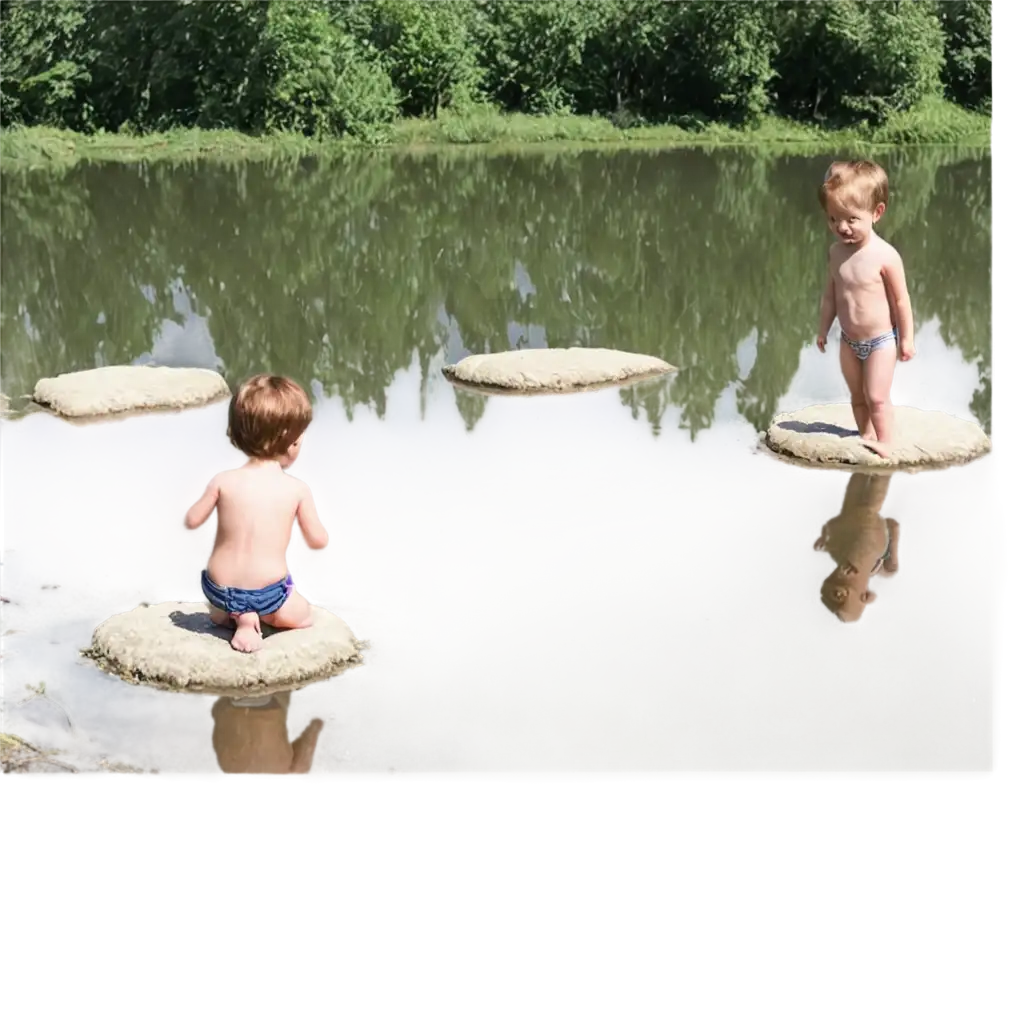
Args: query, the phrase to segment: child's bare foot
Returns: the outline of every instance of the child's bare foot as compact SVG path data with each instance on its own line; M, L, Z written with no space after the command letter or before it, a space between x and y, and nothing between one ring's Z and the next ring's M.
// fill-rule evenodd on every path
M249 612L238 617L234 635L231 641L231 646L236 650L246 653L251 653L259 650L262 646L263 641L260 629L260 621L257 613Z
M879 441L875 438L862 437L862 443L868 448L884 459L889 459L891 456L891 452L888 446Z

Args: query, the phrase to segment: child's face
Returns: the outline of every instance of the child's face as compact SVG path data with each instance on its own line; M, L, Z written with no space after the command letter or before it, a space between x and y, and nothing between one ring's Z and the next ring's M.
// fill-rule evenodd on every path
M830 228L839 240L845 244L856 247L864 243L871 234L874 224L878 222L885 208L884 204L879 204L872 210L859 208L855 205L841 203L836 200L829 200L826 210Z
M821 599L825 606L843 622L857 621L861 616L866 605L875 599L875 594L867 588L867 580L847 579L837 570L824 581L821 588Z

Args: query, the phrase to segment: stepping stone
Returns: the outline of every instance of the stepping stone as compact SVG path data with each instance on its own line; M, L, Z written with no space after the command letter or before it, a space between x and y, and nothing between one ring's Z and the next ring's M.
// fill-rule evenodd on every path
M922 410L911 407L894 407L895 440L890 459L884 459L864 445L858 434L850 404L812 405L795 412L780 413L773 418L764 438L767 447L777 453L813 464L824 465L850 465L885 468L934 467L968 462L991 451L991 440L977 424L942 412Z
M33 396L35 402L62 416L72 418L105 416L138 411L182 409L202 405L230 396L230 390L224 378L217 372L209 369L142 366L110 366L64 374L51 378L43 378L37 382Z
M325 609L313 607L314 624L307 629L275 630L263 625L264 643L261 650L251 653L236 652L230 645L233 628L213 625L207 604L166 602L152 605L143 604L130 611L110 617L95 629L90 647L81 653L106 671L134 684L143 684L162 689L231 696L241 698L296 689L312 681L328 678L361 663L363 645L341 619Z
M531 349L467 356L456 364L445 366L442 372L451 383L490 393L505 394L549 394L593 390L597 388L627 384L677 371L676 367L658 358L608 349L567 348Z

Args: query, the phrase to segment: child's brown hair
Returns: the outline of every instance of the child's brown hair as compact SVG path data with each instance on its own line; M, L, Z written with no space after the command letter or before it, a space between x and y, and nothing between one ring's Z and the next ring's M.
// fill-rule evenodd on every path
M880 204L888 205L889 195L888 177L884 169L875 162L868 160L836 161L831 164L818 191L819 203L827 212L829 199L847 206L851 205L858 209L872 211Z
M240 385L230 402L228 417L228 436L232 444L250 457L269 459L285 455L289 447L302 436L312 421L312 407L309 399L302 387L289 378L261 373L249 379Z

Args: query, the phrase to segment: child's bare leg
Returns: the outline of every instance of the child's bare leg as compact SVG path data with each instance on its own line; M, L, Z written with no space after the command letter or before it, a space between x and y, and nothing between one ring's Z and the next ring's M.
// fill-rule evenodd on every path
M869 474L859 474L865 477L864 508L880 512L889 488L891 479L889 475Z
M295 629L306 628L312 625L313 620L310 606L307 600L294 589L279 610L271 614L262 617L262 621L273 628L282 629Z
M888 555L883 564L881 572L885 575L890 575L896 573L899 567L898 560L898 548L900 529L898 522L890 518L886 518L886 522L889 532L890 542Z
M214 625L221 626L226 626L232 624L232 620L230 614L220 609L210 606L210 614Z
M889 345L871 353L865 362L864 371L864 390L874 431L875 439L865 438L869 442L868 447L887 458L890 453L893 440L893 415L890 394L897 357L897 349L895 345Z
M230 645L238 651L247 653L259 650L262 646L262 635L260 629L260 616L255 612L248 612L238 616L235 622L235 632Z
M863 365L847 342L840 341L840 366L851 395L852 408L858 431L862 438L874 438L865 391Z

